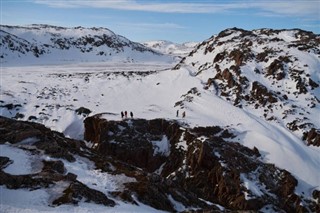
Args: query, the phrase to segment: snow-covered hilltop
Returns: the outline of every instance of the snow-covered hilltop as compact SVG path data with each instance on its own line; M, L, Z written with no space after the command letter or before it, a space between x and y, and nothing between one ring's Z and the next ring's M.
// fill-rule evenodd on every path
M46 25L10 26L1 25L0 36L1 54L0 56L2 65L13 65L54 64L86 62L118 61L121 62L168 62L173 61L171 57L162 54L144 46L139 43L133 42L122 36L118 35L106 28L84 28L82 27L68 28Z
M316 35L311 32L296 29L292 30L281 30L263 29L251 31L247 31L242 29L233 28L225 30L203 42L178 64L175 69L187 68L192 75L200 79L203 83L203 88L197 88L200 90L212 90L223 99L244 110L249 111L260 117L263 117L270 122L279 124L291 130L301 137L307 138L309 130L320 128L320 109L319 105L320 101L320 35ZM309 144L315 143L315 137L308 139Z
M143 42L143 46L144 45L153 49L159 52L164 54L168 54L177 57L175 58L180 58L186 56L195 48L198 43L194 42L188 42L180 44L169 41L161 40L157 40L159 41L151 41Z

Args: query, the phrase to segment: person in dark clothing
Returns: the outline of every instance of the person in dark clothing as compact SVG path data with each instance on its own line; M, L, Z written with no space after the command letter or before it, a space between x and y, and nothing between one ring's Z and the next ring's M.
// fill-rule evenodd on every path
M131 110L130 114L131 118L133 118L133 114Z
M177 118L179 115L179 110L177 110L176 115Z
M123 120L124 115L123 111L121 111L121 117Z
M185 110L182 114L183 119L186 115Z
M125 111L124 114L125 114L125 118L127 118L127 111Z

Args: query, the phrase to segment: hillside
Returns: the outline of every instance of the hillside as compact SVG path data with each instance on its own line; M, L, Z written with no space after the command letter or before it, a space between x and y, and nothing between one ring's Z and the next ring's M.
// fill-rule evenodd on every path
M8 65L61 64L66 64L82 62L104 62L109 61L130 62L172 62L171 58L144 46L138 43L133 42L122 36L118 35L106 28L86 28L80 27L68 28L46 25L12 26L1 25L0 37L1 53L0 57L2 65Z
M223 99L244 110L263 118L269 122L278 124L293 131L298 137L306 139L309 131L320 128L319 110L320 96L320 35L300 30L277 30L265 29L250 31L234 28L223 31L203 42L177 65L174 69L182 69L186 66L190 74L203 81L203 88L196 88L200 90L210 90ZM320 146L320 139L317 135L317 140L311 139L306 143Z

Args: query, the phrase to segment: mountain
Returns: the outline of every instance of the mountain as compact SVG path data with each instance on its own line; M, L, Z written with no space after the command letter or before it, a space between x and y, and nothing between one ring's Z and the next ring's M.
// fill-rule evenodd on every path
M173 68L168 69L168 64L132 63L101 63L63 64L48 66L5 66L1 68L0 133L0 189L3 196L0 208L6 212L71 212L128 212L175 212L201 211L216 212L248 211L257 212L320 212L320 202L319 167L320 163L319 128L319 35L298 29L290 30L263 29L250 31L233 28L223 31L198 45ZM133 118L121 118L121 111L133 112Z
M55 64L81 62L115 61L126 62L168 62L172 61L171 57L166 56L142 45L131 41L124 37L116 34L108 29L104 28L86 28L80 27L68 28L46 25L12 26L1 25L0 38L0 43L2 50L0 57L2 65L33 64Z
M233 28L224 31L203 42L177 65L175 69L187 67L192 75L203 81L203 89L211 90L223 99L244 110L248 111L273 123L277 123L295 133L298 137L307 139L309 133L314 135L315 130L320 128L320 121L319 117L320 111L319 105L320 101L320 74L319 70L320 64L320 35L298 29L290 30L280 30L264 29L249 31ZM320 140L319 135L308 139L307 144L320 146Z
M166 54L172 55L178 58L181 58L185 56L189 53L195 48L198 43L194 42L188 42L180 44L168 41L160 40L156 41L151 41L143 42L142 44L152 49L161 53Z

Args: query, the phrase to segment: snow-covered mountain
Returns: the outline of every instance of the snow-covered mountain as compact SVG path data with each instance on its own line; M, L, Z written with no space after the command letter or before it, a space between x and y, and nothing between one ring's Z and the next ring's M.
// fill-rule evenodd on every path
M170 64L104 63L89 63L47 66L19 66L2 67L1 72L0 117L0 146L1 150L0 191L5 195L0 204L5 211L59 212L80 211L111 212L120 211L154 212L158 211L177 212L198 210L223 211L251 210L255 212L318 212L320 208L320 178L319 173L320 157L319 108L320 92L320 54L319 35L300 30L277 30L265 29L250 31L239 29L228 29L201 43L172 69ZM133 111L133 119L121 119L120 111ZM20 38L15 38L16 42L25 42Z
M177 58L181 57L180 58L184 57L188 54L195 48L198 43L194 42L188 42L180 44L168 41L162 40L158 40L156 41L151 41L143 42L142 44L159 52L164 54L168 54L176 57Z
M0 36L1 54L0 56L2 65L47 64L75 63L80 62L114 61L127 62L170 62L172 58L155 51L140 44L133 42L122 36L118 35L106 28L84 28L82 27L68 28L46 25L12 26L1 25Z

